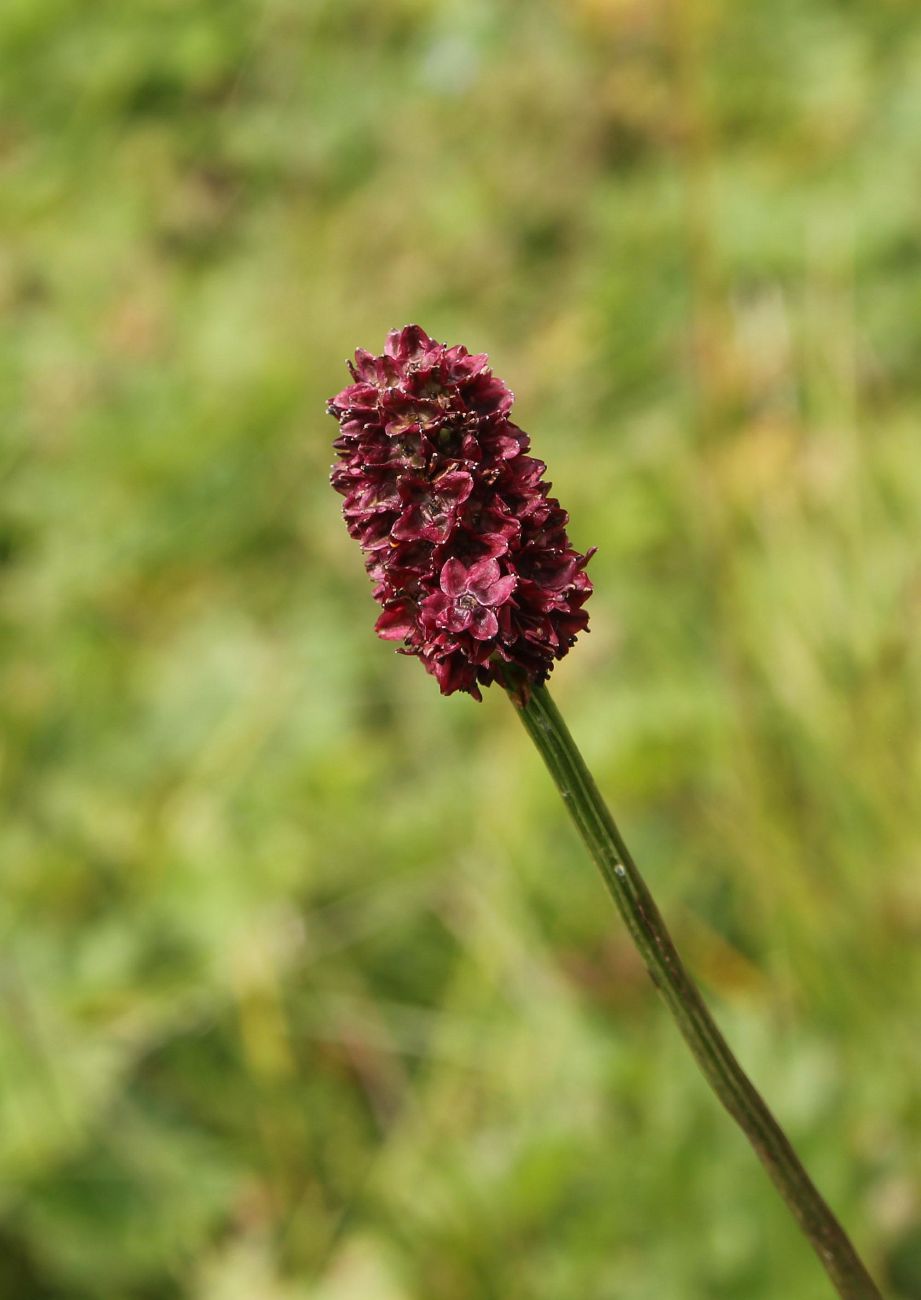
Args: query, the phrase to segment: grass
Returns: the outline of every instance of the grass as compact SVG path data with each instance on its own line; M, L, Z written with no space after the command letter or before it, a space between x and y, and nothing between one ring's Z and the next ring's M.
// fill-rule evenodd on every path
M910 4L820 0L646 5L631 0L333 3L8 0L0 17L1 315L0 659L4 816L0 832L0 1293L22 1300L294 1300L823 1298L828 1289L767 1181L692 1069L506 701L440 700L431 679L374 639L368 586L326 483L333 425L321 412L351 350L408 321L492 354L572 516L575 545L597 544L592 634L553 678L556 696L729 1037L894 1300L921 1296L921 1121L918 1036L921 518L918 112L921 22Z

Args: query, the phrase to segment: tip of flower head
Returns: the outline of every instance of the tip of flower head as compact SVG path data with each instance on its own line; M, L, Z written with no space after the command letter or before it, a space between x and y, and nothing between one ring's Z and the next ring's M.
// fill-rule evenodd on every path
M480 685L514 679L521 691L543 681L589 623L583 607L593 588L584 570L595 548L583 554L571 547L566 529L569 517L549 491L542 462L528 455L529 437L509 420L514 395L490 370L486 354L470 354L464 346L439 344L417 324L390 331L380 356L358 348L349 367L353 382L329 401L327 409L340 424L332 486L344 497L343 512L349 532L360 544L382 613L376 625L379 637L401 642L400 651L419 657L445 695L461 690L481 699Z
M403 364L407 364L419 360L428 352L439 345L418 325L412 324L401 328L390 330L385 345L384 354Z

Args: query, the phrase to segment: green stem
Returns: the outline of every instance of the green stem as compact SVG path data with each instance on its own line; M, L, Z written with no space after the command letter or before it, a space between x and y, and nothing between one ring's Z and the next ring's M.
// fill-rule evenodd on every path
M596 862L652 978L713 1090L750 1142L799 1225L810 1242L843 1300L881 1300L881 1295L836 1217L815 1187L777 1121L737 1061L705 1005L701 993L682 962L661 915L622 838L556 706L544 686L528 690L507 671L506 689L552 776L587 847Z

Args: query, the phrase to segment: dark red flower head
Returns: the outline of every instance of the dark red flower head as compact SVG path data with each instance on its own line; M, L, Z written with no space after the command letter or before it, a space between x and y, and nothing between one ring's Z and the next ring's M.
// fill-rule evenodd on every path
M571 548L566 530L568 517L543 481L544 463L528 455L529 437L508 419L514 395L490 372L487 355L435 343L418 325L391 332L381 357L359 350L350 368L354 382L330 401L327 409L341 424L331 484L345 498L343 512L349 532L360 543L382 612L376 624L379 636L402 643L402 652L417 655L445 694L461 689L480 699L479 685L492 682L501 661L519 668L530 683L542 683L588 623L584 605L593 588L584 570L592 551L584 555Z

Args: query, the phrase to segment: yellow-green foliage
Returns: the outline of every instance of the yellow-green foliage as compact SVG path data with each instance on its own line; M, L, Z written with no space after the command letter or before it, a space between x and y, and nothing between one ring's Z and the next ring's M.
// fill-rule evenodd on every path
M0 827L0 1296L28 1300L824 1300L829 1288L755 1161L712 1100L634 958L618 920L504 698L442 700L431 678L374 639L368 585L326 482L334 427L322 411L355 344L378 349L388 328L415 319L439 337L488 350L568 507L576 546L597 545L592 633L557 671L552 686L728 1034L893 1298L921 1295L921 796L921 93L921 10L908 0L93 0L5 0L0 10L0 402L0 621L3 817Z

